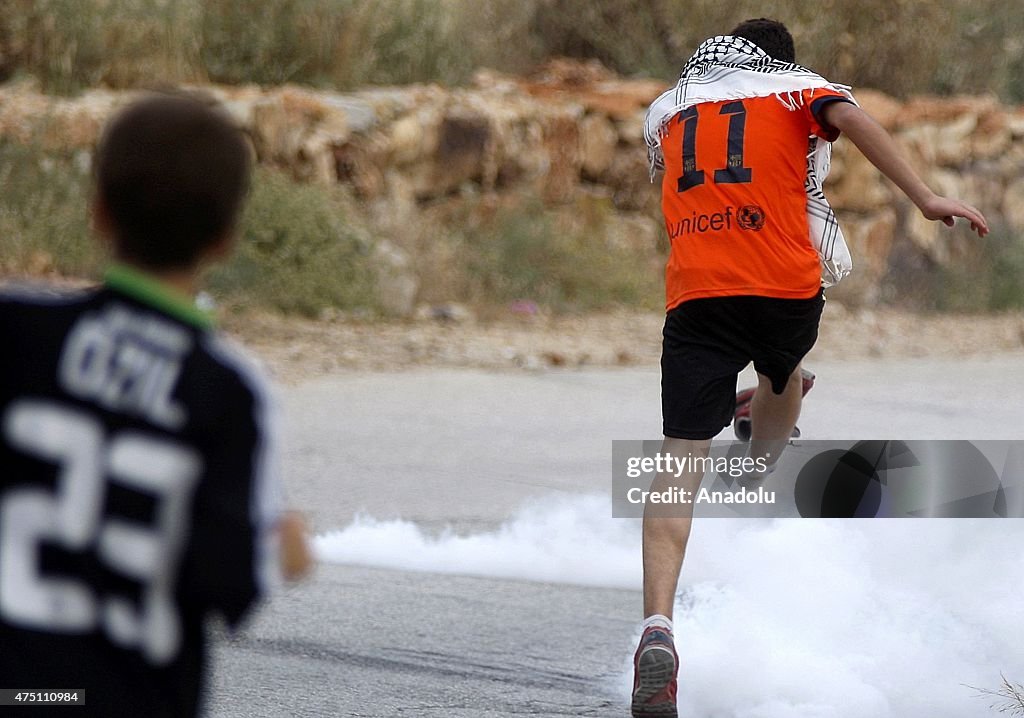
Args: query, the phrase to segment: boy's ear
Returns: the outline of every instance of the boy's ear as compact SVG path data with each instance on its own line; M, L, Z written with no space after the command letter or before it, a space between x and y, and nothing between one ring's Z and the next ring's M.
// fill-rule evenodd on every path
M97 193L93 196L90 207L90 224L93 231L100 239L104 244L111 245L113 244L115 233L115 228L113 220L108 207L101 195Z

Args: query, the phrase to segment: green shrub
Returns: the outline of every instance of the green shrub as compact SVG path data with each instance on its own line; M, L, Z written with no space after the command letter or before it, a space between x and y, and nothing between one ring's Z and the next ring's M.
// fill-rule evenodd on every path
M375 306L375 278L370 257L371 243L347 221L348 210L334 190L313 185L300 185L278 171L258 167L240 230L239 244L234 255L228 263L212 272L206 284L213 293L232 306L262 306L283 311L314 315L326 307L373 310Z
M545 209L538 200L529 200L500 209L491 215L470 207L470 216L453 222L447 232L457 244L455 267L448 270L462 273L454 282L456 298L480 306L503 305L516 300L528 300L556 312L603 310L621 306L657 309L662 301L661 258L619 242L614 233L620 226L609 218L610 208L584 208L584 212Z
M1012 235L1004 231L994 231L983 239L974 238L964 256L946 267L935 268L922 275L919 287L911 289L911 297L921 308L945 312L982 312L1016 310L1024 309L1024 237Z
M20 274L55 270L65 274L96 276L103 253L90 237L88 211L90 180L88 166L84 154L77 157L48 155L36 148L0 142L0 241L0 270Z
M372 310L375 305L375 276L369 259L370 242L347 222L348 210L337 194L329 188L297 184L280 173L262 168L256 170L251 194L239 233L239 244L230 262L211 271L207 284L220 301L228 305L264 307L289 312L315 314L325 307ZM19 145L0 144L0 252L0 274L35 274L53 271L68 276L98 278L106 256L100 244L90 235L88 205L92 185L86 156L62 157Z

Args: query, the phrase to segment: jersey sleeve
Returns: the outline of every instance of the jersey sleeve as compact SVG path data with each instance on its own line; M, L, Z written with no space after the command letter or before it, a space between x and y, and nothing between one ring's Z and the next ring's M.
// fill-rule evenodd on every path
M808 120L810 124L810 133L831 142L837 140L840 134L839 130L827 124L824 120L821 113L825 107L834 102L853 102L847 95L833 90L820 88L803 90L803 106L806 110Z
M196 495L193 527L186 567L186 589L203 609L221 614L230 626L236 626L254 602L278 583L277 527L283 508L283 487L278 459L278 412L265 381L258 375L247 371L235 376L218 423L219 428L207 453L204 475Z

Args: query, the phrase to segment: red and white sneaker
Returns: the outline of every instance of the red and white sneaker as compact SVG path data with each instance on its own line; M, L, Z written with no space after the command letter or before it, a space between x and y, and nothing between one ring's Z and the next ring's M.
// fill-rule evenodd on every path
M676 705L678 660L672 634L667 628L654 624L644 631L634 658L634 683L632 696L631 711L633 718L677 718L678 714Z
M751 403L757 388L753 387L737 392L733 423L734 434L739 441L750 442L752 433L751 418ZM801 368L802 386L802 395L806 396L814 385L816 375L807 369ZM801 435L799 428L795 427L791 438L797 438Z

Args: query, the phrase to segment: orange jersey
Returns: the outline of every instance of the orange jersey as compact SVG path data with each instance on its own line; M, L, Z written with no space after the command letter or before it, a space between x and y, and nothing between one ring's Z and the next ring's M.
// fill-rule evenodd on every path
M671 247L666 273L667 310L691 299L722 296L749 295L783 298L810 298L820 289L820 259L810 240L805 186L809 135L816 135L832 142L839 132L822 125L815 116L825 103L847 98L829 89L803 90L800 106L791 110L774 96L698 104L679 113L669 123L661 143L665 166L662 190L662 207Z

